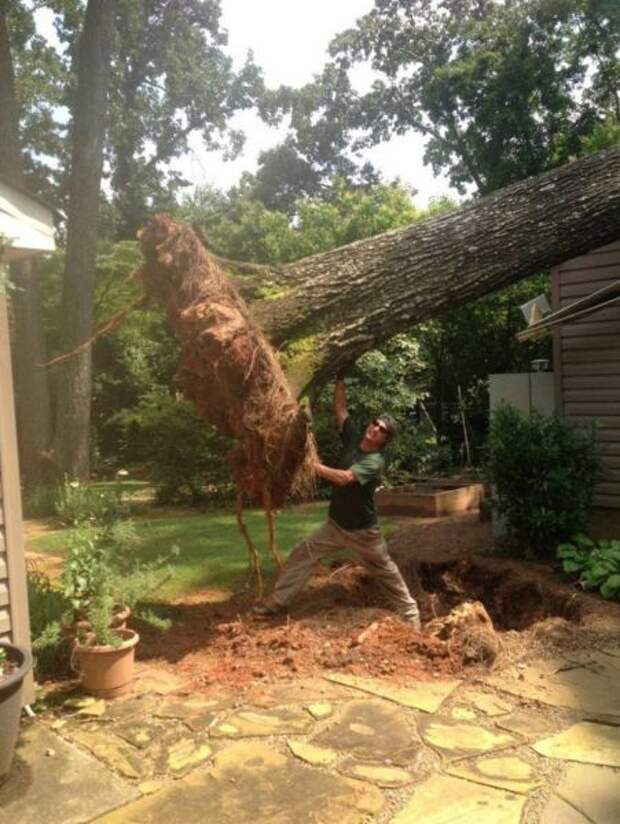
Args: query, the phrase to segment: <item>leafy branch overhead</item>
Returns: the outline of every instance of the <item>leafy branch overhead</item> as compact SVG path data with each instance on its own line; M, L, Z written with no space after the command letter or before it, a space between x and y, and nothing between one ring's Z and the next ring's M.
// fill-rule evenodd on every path
M289 90L290 134L284 145L299 176L306 163L305 181L313 171L318 180L337 171L352 178L362 172L357 152L394 137L417 133L425 139L425 159L436 173L444 172L459 191L464 192L473 186L481 195L555 167L588 151L592 135L598 132L598 148L614 144L601 142L604 132L620 120L618 52L620 45L620 7L615 0L586 1L518 0L507 4L501 0L377 0L371 10L333 40L330 47L331 60L320 75L300 90ZM268 177L277 188L279 153L266 154L256 178L256 191L263 191ZM371 69L371 81L360 89L359 77ZM617 130L606 139L618 140Z

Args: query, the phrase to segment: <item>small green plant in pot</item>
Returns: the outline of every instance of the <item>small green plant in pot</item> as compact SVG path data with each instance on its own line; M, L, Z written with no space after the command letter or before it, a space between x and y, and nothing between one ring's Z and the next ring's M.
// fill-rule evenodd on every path
M109 553L103 543L100 532L94 529L85 528L75 531L61 577L62 592L69 608L63 619L63 624L69 633L75 634L88 619L88 615L94 603L100 598L102 593L111 593L114 575L109 557ZM118 612L124 612L124 605L119 605Z

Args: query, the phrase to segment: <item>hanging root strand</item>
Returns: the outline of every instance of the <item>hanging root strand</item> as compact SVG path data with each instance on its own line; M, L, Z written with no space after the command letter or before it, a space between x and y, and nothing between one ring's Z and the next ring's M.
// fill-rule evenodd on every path
M256 580L256 594L258 599L261 599L263 595L263 587L259 556L257 549L250 536L243 518L243 505L242 496L238 495L236 503L236 513L239 529L246 542L250 558L248 570L248 579L254 573Z
M265 513L268 527L269 539L268 548L271 556L275 563L280 573L283 567L283 562L278 550L276 539L276 532L274 515L269 503Z
M133 310L139 308L147 303L148 298L146 294L142 294L130 304L111 317L99 326L94 335L71 351L58 356L42 364L36 365L47 367L61 363L72 357L82 353L92 346L99 338L109 333L119 326Z

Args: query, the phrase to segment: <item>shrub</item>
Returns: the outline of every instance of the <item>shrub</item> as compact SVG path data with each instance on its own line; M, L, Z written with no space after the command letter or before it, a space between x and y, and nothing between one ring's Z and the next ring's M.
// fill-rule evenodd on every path
M160 503L187 503L195 505L206 500L217 502L229 499L234 493L230 470L225 458L231 444L212 427L199 418L191 404L159 390L155 390L143 397L138 406L118 414L127 439L134 438L142 444L142 457L147 463L150 476L157 489L157 498Z
M101 529L92 528L76 530L72 537L67 558L61 578L61 590L65 606L64 619L67 624L85 620L93 626L96 637L107 644L110 636L100 628L107 625L115 612L128 606L132 610L158 589L170 578L172 571L168 564L169 558L180 553L177 546L172 547L168 556L161 556L148 563L140 562L133 553L139 541L132 521L126 521Z
M62 525L67 526L79 527L88 524L101 526L105 524L111 524L128 514L128 510L123 500L122 489L120 483L108 489L103 489L87 485L75 480L65 479L63 485L58 489L55 507L57 517Z
M584 535L578 535L569 543L560 544L557 549L557 556L563 563L564 572L570 574L579 573L579 584L584 589L598 589L604 598L620 601L620 540L600 540L597 544Z
M47 574L30 567L27 572L27 582L30 622L35 674L39 678L67 669L69 651L61 630L61 619L67 608L67 603L61 590L53 584Z
M594 491L600 468L594 430L573 426L558 416L545 416L535 411L528 416L505 404L493 412L487 448L486 470L494 487L495 505L498 513L505 518L509 534L525 548L537 554L543 554L562 540L587 529Z

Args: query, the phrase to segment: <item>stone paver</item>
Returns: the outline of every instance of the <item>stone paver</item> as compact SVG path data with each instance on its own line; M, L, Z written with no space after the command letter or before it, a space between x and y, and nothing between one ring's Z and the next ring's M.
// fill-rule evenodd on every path
M240 710L227 717L225 720L214 725L211 730L211 736L217 738L233 738L307 733L315 725L313 719L303 709L275 708L269 711L263 710Z
M208 743L186 736L172 741L169 745L162 747L156 765L156 772L176 777L184 775L194 768L210 759L213 754L213 749Z
M249 689L246 695L246 704L266 708L296 704L303 705L307 704L350 699L352 695L351 690L334 682L329 681L322 678L308 678L297 681L271 684L267 683L255 685Z
M219 714L224 710L231 707L231 700L226 701L214 699L187 698L172 696L162 700L159 706L155 709L154 714L157 718L168 719L176 719L181 721L192 730L199 731L207 729L213 725Z
M458 721L475 721L478 717L476 713L468 707L457 705L452 708L450 712L450 717Z
M515 756L505 756L503 757L490 757L478 759L470 765L466 764L456 764L447 769L448 774L486 785L519 793L527 794L545 783L542 779L536 778L533 768L530 764Z
M555 795L550 798L541 815L539 824L592 824L592 822L572 806Z
M572 726L567 730L549 738L538 741L532 745L533 749L540 754L549 758L560 759L568 761L576 761L586 764L596 764L614 767L620 767L620 727L586 722L581 722Z
M420 733L424 741L448 760L457 759L513 746L519 745L522 741L507 733L449 719L441 719L430 717L420 718L419 725Z
M414 780L414 775L399 767L391 767L364 763L346 762L339 766L339 771L351 777L369 782L383 788L399 788L411 784Z
M51 821L57 824L80 824L138 797L138 790L120 779L89 754L82 752L39 723L34 723L22 728L14 764L9 777L0 789L0 823L5 824L40 824Z
M161 696L168 695L179 691L187 687L187 681L165 670L137 662L135 666L135 673L132 691L135 695L147 693L154 693Z
M458 822L470 824L519 824L526 801L525 796L495 789L449 776L435 775L416 788L411 799L405 806L392 820L391 824L454 824Z
M617 686L620 681L620 659L613 650L608 652L574 652L570 657L546 659L532 662L523 669L497 673L486 678L488 683L519 696L537 700L558 707L565 707L586 713L614 715L620 715L620 691Z
M307 763L316 766L327 766L333 763L339 758L339 754L333 750L326 748L303 742L290 739L287 743L291 752L298 758Z
M91 717L102 717L106 711L107 705L106 701L102 699L97 700L92 698L89 702L80 707L77 714L82 716Z
M495 724L498 728L521 735L525 738L537 738L548 734L553 731L554 723L544 716L529 713L518 711L510 715L495 720Z
M81 746L87 749L108 767L126 778L139 779L149 776L152 770L152 765L138 750L128 743L115 735L106 728L100 725L87 726L85 725L71 730L71 740Z
M330 717L333 715L334 709L331 703L327 702L317 702L306 705L306 708L316 720L322 720Z
M386 702L366 699L349 703L335 722L312 740L315 744L353 756L358 760L377 762L387 762L402 765L410 764L417 756L421 748L421 743L415 731L410 728L403 716L403 710Z
M386 699L410 708L422 710L429 713L437 711L443 702L461 682L457 680L441 681L417 682L406 688L398 686L379 679L363 678L342 673L336 673L324 676L329 680Z
M508 713L512 710L512 706L508 703L491 694L474 691L467 691L464 696L465 700L480 712L490 717L500 716Z
M216 755L215 766L208 770L198 770L158 792L98 819L97 824L158 824L163 821L181 821L185 824L203 824L207 822L252 822L256 824L289 824L294 821L309 824L362 824L369 815L377 814L384 806L384 798L380 790L372 785L320 770L309 768L261 743L237 742Z
M161 739L165 732L165 728L142 720L132 720L115 725L113 729L115 734L126 741L137 749L146 750Z
M618 824L620 820L620 773L608 768L589 765L571 765L556 790L558 796L581 814L585 820L594 824Z

